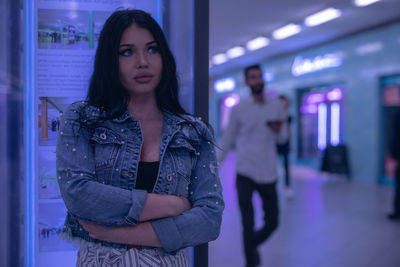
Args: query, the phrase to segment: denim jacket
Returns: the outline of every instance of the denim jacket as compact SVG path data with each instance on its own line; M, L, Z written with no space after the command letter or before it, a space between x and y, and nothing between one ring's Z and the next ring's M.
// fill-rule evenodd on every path
M90 106L85 102L78 102L71 105L62 116L57 146L57 175L61 193L68 211L62 235L70 240L94 242L107 246L124 249L125 245L107 242L91 238L78 222L79 219L105 226L135 225L139 223L139 218L147 197L147 191L134 188L143 138L139 121L134 120L127 110L117 118L97 121L95 126L87 127L89 121L104 116L96 107ZM182 248L196 245L216 239L219 234L224 204L212 136L207 126L200 120L188 115L183 115L182 118L165 111L160 148L160 167L153 193L185 196L191 203L193 208L178 216L152 220L151 224L160 240L165 252L170 253Z

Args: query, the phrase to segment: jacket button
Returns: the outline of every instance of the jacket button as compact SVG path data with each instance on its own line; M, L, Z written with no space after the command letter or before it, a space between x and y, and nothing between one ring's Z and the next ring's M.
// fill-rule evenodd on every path
M167 176L167 180L170 181L172 180L172 174L168 174Z
M106 138L106 134L105 133L101 133L100 136L101 139L105 140Z

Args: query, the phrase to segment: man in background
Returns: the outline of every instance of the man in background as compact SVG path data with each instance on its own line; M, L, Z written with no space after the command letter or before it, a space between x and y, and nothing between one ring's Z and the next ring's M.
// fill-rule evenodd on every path
M276 188L277 174L277 143L285 143L288 139L287 115L280 100L267 97L264 93L264 83L262 71L260 65L253 65L246 68L244 72L246 85L250 88L251 96L247 99L242 100L239 104L232 109L228 125L223 134L221 142L221 150L217 160L222 163L230 149L236 149L236 184L240 209L242 218L244 249L247 267L259 266L260 262L257 246L266 241L278 226L279 216L278 202ZM259 230L254 230L254 212L252 200L254 190L258 192L262 200L264 212L264 226Z
M277 144L277 148L278 154L282 156L283 162L284 171L285 179L285 195L288 199L292 199L294 195L294 193L291 186L290 171L290 164L289 160L290 160L289 156L290 152L290 125L292 121L292 117L289 114L289 108L290 102L288 97L284 95L279 95L278 99L279 98L287 114L287 116L286 120L288 124L288 140L282 144Z
M400 221L400 113L398 113L395 118L394 132L393 137L391 150L392 157L396 160L395 181L395 188L393 206L393 212L387 216L389 219L394 220Z

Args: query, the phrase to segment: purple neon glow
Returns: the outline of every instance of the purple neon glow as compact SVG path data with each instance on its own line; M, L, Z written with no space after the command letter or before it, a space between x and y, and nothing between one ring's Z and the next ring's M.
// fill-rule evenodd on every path
M318 141L317 145L319 150L323 150L326 148L327 142L327 105L324 103L322 103L318 105Z
M309 104L314 104L321 103L325 101L325 97L323 93L311 93L313 94L309 94L306 99L306 103Z
M300 111L303 114L317 114L318 110L318 106L315 104L307 104L309 105L305 105L301 106Z
M278 97L278 93L276 91L272 90L268 90L267 93L266 93L268 97L273 98L277 98Z
M343 92L341 88L336 87L328 91L326 97L328 101L338 101L342 100L343 96Z
M225 106L225 107L230 108L231 108L239 103L239 98L236 94L234 95L230 95L225 98L223 102Z

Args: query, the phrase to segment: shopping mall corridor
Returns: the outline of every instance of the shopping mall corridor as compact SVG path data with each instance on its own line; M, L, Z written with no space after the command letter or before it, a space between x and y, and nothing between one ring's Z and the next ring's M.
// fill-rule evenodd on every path
M352 182L342 178L321 174L308 167L295 166L291 168L295 196L291 201L284 196L282 178L278 183L278 188L280 208L280 226L268 241L259 247L261 257L262 267L390 267L400 267L400 222L389 221L386 217L391 205L392 191L390 187L363 184ZM224 197L226 204L220 237L215 241L209 243L209 267L241 267L245 265L242 249L241 224L235 186L234 155L230 154L220 169L220 174L224 188ZM262 221L261 202L255 195L256 217L256 226L260 226Z

